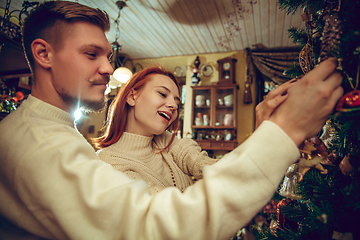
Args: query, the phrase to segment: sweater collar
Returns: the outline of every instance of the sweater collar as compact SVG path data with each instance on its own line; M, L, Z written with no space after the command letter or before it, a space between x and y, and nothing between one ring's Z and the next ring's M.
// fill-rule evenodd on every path
M74 123L75 119L73 115L63 110L45 102L29 94L26 100L22 103L20 107L22 106L27 107L31 109L37 114L44 118L50 119L54 121L74 127Z
M112 145L113 148L122 152L123 153L127 153L125 152L131 153L132 156L141 157L149 157L150 155L155 153L153 146L154 146L153 141L153 137L144 136L126 132L124 132L118 141Z

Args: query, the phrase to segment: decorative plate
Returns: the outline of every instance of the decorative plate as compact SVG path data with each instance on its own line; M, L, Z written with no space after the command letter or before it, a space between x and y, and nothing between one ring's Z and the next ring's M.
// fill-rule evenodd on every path
M203 76L208 77L210 77L212 75L213 71L213 70L212 66L208 65L203 65L200 70L200 72Z
M187 76L186 75L186 67L184 66L176 66L174 70L174 75L178 78Z

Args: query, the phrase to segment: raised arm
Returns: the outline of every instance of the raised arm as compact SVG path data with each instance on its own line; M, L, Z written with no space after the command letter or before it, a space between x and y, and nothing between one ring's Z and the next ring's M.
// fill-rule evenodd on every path
M269 92L264 100L257 105L255 109L256 113L256 128L260 127L259 126L264 120L268 120L277 107L286 100L287 96L288 96L287 91L297 80L298 79L293 79L283 84L282 84Z
M282 128L295 143L299 146L305 139L313 137L319 132L333 110L336 103L343 94L343 90L341 86L342 78L341 74L335 70L337 64L336 60L332 58L321 63L314 69L296 82L292 87L288 89L288 96L284 102L276 109L270 117L269 120L275 123Z

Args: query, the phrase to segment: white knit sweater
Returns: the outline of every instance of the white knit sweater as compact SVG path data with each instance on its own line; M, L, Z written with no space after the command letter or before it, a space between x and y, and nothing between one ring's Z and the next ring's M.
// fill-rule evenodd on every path
M203 178L187 188L182 194L176 187L169 187L152 196L145 181L131 179L125 174L116 170L111 166L99 160L90 144L74 129L71 115L30 95L19 108L0 121L0 239L108 239L167 240L172 239L183 240L227 240L252 219L255 214L270 200L282 179L287 168L300 157L298 148L286 134L272 122L264 121L254 133L242 144L215 164L203 168ZM184 172L194 175L191 171L198 169L195 163L180 164L179 159L191 159L186 151L180 151L184 146L174 143L171 147L177 147L181 153L174 160Z
M133 179L142 179L148 184L152 195L166 187L177 186L182 192L188 186L192 184L192 180L190 176L194 176L197 179L201 179L203 166L214 164L217 160L210 158L205 151L201 151L201 149L196 142L190 139L174 139L174 141L168 149L161 153L159 149L163 149L167 145L171 138L171 133L167 132L155 137L150 137L124 132L119 140L112 145L97 152L100 159L105 162L110 164L116 169L126 174Z

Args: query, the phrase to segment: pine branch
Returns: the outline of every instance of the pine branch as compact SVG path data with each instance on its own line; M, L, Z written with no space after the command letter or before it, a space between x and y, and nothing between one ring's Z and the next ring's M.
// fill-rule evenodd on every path
M326 2L332 2L334 1L324 0L278 0L280 10L281 9L287 10L287 14L293 13L294 14L297 10L298 8L302 8L307 7L311 9L323 9L325 5Z
M307 42L308 39L306 29L304 28L299 29L296 27L290 27L292 28L288 29L289 35L289 37L293 39L293 43L300 45L300 46L304 46Z
M326 240L331 239L334 231L343 233L351 232L356 236L360 236L360 230L358 226L358 219L360 215L360 128L359 120L360 114L358 107L348 108L344 105L343 111L335 113L331 117L335 126L335 131L331 138L331 145L328 149L329 154L334 150L339 157L336 162L336 166L323 166L328 170L328 174L322 174L315 168L308 171L301 182L297 186L297 192L303 199L295 200L282 206L280 212L285 218L281 224L281 228L273 229L264 229L260 232L256 231L258 239L282 239L305 240L309 239ZM355 86L360 90L360 83L356 82L357 70L360 63L360 0L277 0L281 9L286 10L287 14L294 13L300 8L308 14L307 30L294 28L290 28L288 32L294 43L304 46L309 43L313 55L308 60L318 60L320 55L322 43L328 43L332 46L327 51L334 54L339 59L345 77L342 85L345 93L354 90ZM303 74L300 66L296 63L283 73L294 78ZM338 165L344 156L349 156L349 163L354 169L350 172L340 167L344 164ZM325 30L325 20L337 15L335 22L330 22ZM281 196L275 194L273 199L282 200Z
M284 71L284 74L287 76L289 76L293 78L296 78L304 74L299 64L295 63L294 64L290 66L290 68Z
M280 10L281 9L287 10L287 14L294 13L295 13L298 8L302 8L308 5L308 2L312 1L310 0L278 0Z

